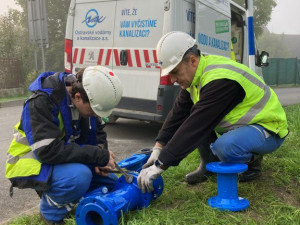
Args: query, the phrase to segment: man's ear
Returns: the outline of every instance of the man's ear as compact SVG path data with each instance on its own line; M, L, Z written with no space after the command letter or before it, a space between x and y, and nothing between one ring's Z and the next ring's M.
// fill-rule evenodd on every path
M74 98L74 99L76 102L81 101L82 97L81 99L81 95L79 92L75 93Z
M198 67L199 60L196 56L192 55L191 54L190 59L191 65L194 67Z

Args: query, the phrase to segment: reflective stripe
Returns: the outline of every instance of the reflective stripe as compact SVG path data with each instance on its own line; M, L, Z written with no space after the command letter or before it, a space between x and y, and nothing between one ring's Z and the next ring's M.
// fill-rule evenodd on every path
M60 204L56 202L52 199L51 199L49 195L45 194L44 195L45 197L48 204L48 205L58 207L56 208L60 208L65 207L67 211L71 211L74 207L77 204L72 203Z
M6 162L10 164L14 164L15 163L20 159L23 158L21 159L29 158L36 159L36 158L33 152L31 151L27 153L22 156L23 157L17 156L13 156L8 153L7 154L8 159L7 160Z
M17 132L13 134L14 137L16 142L21 144L29 146L27 145L29 145L26 137L22 136L22 134L18 132Z
M35 155L34 155L33 151L43 146L45 146L51 143L51 142L56 139L52 138L54 139L45 139L41 141L37 142L29 147L33 150L29 152L28 152L22 156L13 156L8 153L7 154L8 160L7 158L7 163L12 164L16 163L19 159L29 158L36 159ZM28 146L28 143L26 137L24 137L19 133L15 133L14 135L16 142L22 144L26 145L26 141Z
M32 150L33 151L41 147L49 145L49 144L56 139L52 138L50 139L45 139L37 142L30 146L30 147Z
M228 64L220 64L218 65L211 65L207 66L204 70L204 74L205 73L211 70L216 69L226 69L231 70L238 73L242 75L251 82L256 85L263 89L265 88L263 87L267 87L266 85L257 78L249 73L241 69Z
M250 123L250 122L264 107L267 103L270 98L271 94L270 88L262 82L257 78L249 73L239 68L226 64L221 64L219 65L211 65L206 67L204 71L204 73L214 69L226 69L231 70L240 74L244 76L247 80L251 82L255 85L259 87L264 90L264 94L260 101L251 107L245 115L243 116L233 125L227 121L222 120L219 125L220 127L225 128L229 130L235 129L243 125Z
M254 128L260 132L265 138L268 138L272 135L264 129L263 130L262 132L257 126L253 125L248 125Z

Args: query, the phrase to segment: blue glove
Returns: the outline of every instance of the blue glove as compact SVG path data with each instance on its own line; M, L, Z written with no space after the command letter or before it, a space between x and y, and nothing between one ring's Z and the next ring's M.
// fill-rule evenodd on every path
M139 187L142 191L142 193L146 193L146 188L148 192L152 192L154 190L153 185L153 181L161 175L164 171L164 170L160 168L155 165L153 165L149 167L142 170L141 171L138 177L138 185Z

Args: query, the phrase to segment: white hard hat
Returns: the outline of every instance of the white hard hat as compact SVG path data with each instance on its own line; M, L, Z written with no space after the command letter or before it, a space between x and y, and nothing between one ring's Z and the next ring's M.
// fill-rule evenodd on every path
M93 66L87 67L84 71L82 81L83 87L85 90L89 99L92 110L100 117L106 117L110 115L113 109L119 102L122 96L122 87L121 82L117 75L111 70L105 67L101 66Z
M186 33L179 31L173 31L164 35L159 41L156 48L157 56L161 69L162 69L161 74L163 76L169 74L169 72L175 68L181 61L186 51L195 45L196 41L196 40Z

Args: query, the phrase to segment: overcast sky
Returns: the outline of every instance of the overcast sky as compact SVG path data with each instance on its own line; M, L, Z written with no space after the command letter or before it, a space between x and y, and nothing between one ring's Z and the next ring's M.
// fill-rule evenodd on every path
M273 10L270 23L267 26L270 31L274 33L279 33L279 34L283 33L288 34L300 34L300 0L276 0L277 4L277 5Z
M272 13L271 20L267 27L268 27L271 32L281 34L281 33L290 34L300 34L300 0L276 0L277 4ZM7 13L8 9L8 7L15 8L17 8L16 7L13 0L0 0L0 15Z

